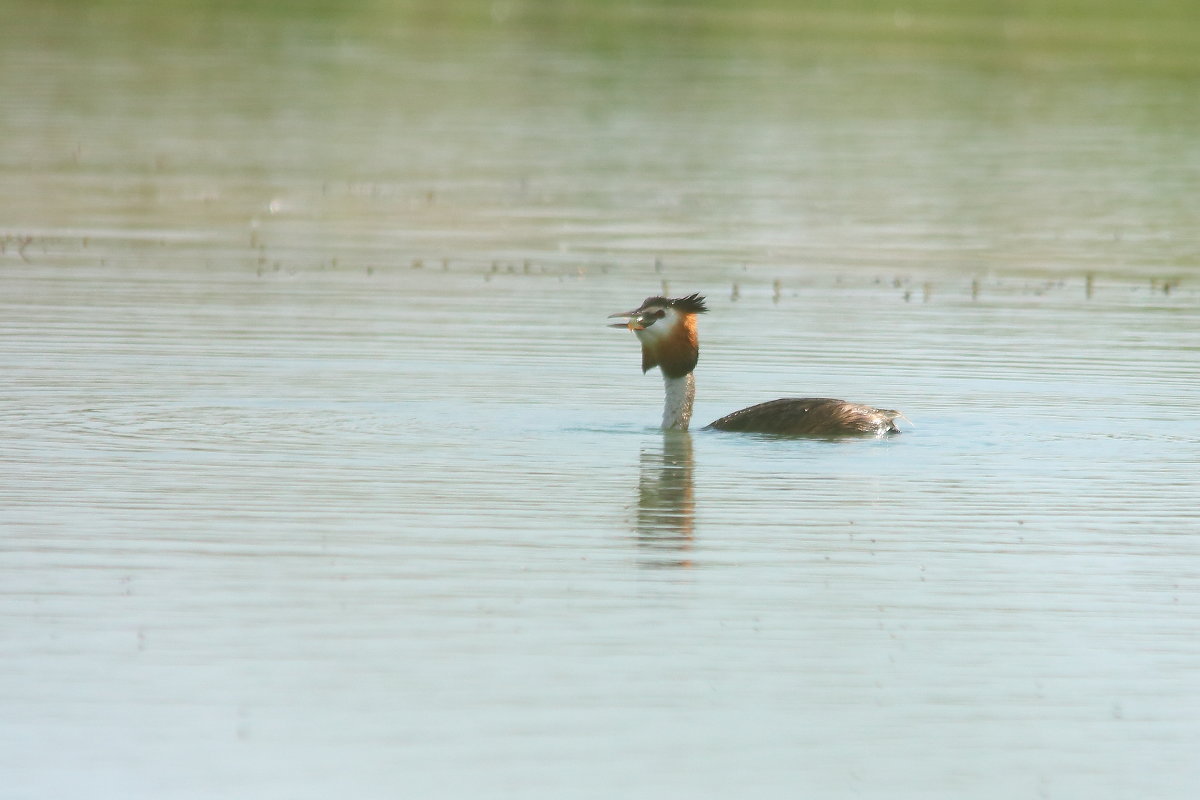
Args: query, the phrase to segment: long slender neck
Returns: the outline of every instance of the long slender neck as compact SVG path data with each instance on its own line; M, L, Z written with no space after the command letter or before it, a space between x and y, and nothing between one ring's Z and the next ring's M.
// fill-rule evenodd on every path
M665 399L662 428L666 430L687 430L691 419L695 391L695 387L693 374L689 372L685 376L672 378L664 375L665 393Z

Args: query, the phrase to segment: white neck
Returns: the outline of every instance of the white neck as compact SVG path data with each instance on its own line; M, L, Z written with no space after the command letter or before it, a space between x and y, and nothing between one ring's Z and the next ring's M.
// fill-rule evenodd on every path
M664 377L665 389L665 399L662 429L687 431L691 417L695 391L694 378L692 373L688 373L685 377L678 378Z

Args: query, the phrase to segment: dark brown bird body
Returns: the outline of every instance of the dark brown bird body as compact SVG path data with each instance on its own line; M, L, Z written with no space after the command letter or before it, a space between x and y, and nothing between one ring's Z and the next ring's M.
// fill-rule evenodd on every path
M883 409L827 398L781 398L736 411L713 422L706 427L723 431L761 433L789 436L814 436L878 435L899 432L894 420L901 415L898 411Z

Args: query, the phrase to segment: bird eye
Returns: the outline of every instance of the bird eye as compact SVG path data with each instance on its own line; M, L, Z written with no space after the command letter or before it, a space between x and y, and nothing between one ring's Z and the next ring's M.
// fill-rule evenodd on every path
M661 318L665 316L665 310L659 310L655 311L653 315L657 318Z

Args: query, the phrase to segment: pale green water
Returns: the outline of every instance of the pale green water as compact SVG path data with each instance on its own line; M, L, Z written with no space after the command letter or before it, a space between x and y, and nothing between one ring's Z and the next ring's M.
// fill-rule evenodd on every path
M1191 798L1200 787L1200 495L1199 50L1187 8L1161 4L1071 14L1037 5L1017 16L922 6L878 11L577 6L551 13L520 4L363 6L323 13L16 3L0 55L0 527L0 769L5 797L686 797ZM658 376L640 376L633 338L602 323L663 285L675 293L705 292L697 421L782 394L834 395L903 409L916 425L891 441L807 442L707 433L663 437Z

